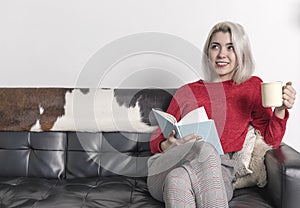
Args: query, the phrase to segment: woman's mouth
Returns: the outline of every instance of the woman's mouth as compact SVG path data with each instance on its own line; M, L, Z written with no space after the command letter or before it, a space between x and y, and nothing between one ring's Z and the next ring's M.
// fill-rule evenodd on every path
M228 65L230 63L226 62L216 62L216 66L219 67L224 67Z

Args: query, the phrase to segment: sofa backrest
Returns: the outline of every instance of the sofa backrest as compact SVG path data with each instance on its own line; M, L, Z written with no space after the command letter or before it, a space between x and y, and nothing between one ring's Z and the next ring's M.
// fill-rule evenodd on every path
M0 176L5 177L32 177L55 178L61 179L66 178L91 177L96 177L116 175L123 175L133 177L145 177L147 174L147 160L151 154L149 146L149 141L151 134L147 133L109 132L98 132L94 133L82 132L0 132Z
M57 178L59 179L85 177L97 177L115 175L123 175L135 177L143 177L147 175L147 160L151 154L149 144L151 133L138 128L139 124L130 130L117 130L114 128L108 128L113 130L92 131L54 130L49 127L49 129L41 132L32 131L31 125L35 123L47 127L48 123L47 116L54 120L59 119L58 115L52 113L57 111L61 114L66 114L69 112L60 105L51 105L54 96L59 100L63 99L64 93L53 93L57 91L62 91L66 93L65 89L15 89L4 88L0 90L0 130L0 176L7 177L13 177L17 176L32 177ZM99 91L104 94L108 92L113 93L114 101L118 108L125 107L126 112L133 108L139 108L139 118L143 126L149 126L154 128L156 125L155 117L151 114L151 108L159 108L166 111L173 94L177 90L173 89L116 89L108 91L104 89ZM121 124L124 124L130 116L114 112L112 121L121 120ZM84 106L80 111L84 112L89 106ZM25 122L30 118L32 120L30 125ZM76 90L68 89L67 92L75 92ZM11 119L3 119L9 114ZM102 102L101 97L97 97L99 102ZM104 116L100 114L105 120L109 115ZM17 102L18 96L22 102ZM46 96L51 92L52 97ZM85 95L87 92L83 91L81 94ZM29 106L22 106L26 102ZM108 102L104 96L103 101ZM65 111L60 113L61 108ZM70 101L65 98L65 102Z
M102 176L121 175L136 177L143 177L147 175L147 160L151 154L149 146L149 142L151 134L141 133L114 132L92 133L79 133L74 132L72 133L68 133L68 142L66 176L67 178L88 177Z
M0 88L0 131L28 131L32 132L49 131L72 131L89 132L112 131L147 132L153 131L156 121L154 117L151 113L152 108L159 108L165 110L169 104L175 89L109 89L105 88L93 89L85 88L87 89L43 88Z
M11 177L21 176L28 177L62 178L65 176L66 146L67 144L66 133L58 132L43 132L39 133L35 132L0 132L0 176Z

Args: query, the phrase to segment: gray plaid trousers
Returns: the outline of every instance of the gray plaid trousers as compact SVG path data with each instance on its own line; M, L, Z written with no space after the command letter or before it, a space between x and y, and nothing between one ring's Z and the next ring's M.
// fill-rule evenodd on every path
M147 182L149 191L154 198L165 203L166 207L196 207L215 208L228 207L228 202L232 197L234 189L232 184L236 170L236 162L230 159L229 155L227 154L220 157L213 146L203 141L196 141L177 146L165 152L154 155L148 160L148 177Z

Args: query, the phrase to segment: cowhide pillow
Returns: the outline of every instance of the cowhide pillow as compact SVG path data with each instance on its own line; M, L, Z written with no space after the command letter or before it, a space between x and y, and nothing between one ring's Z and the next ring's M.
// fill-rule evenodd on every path
M237 160L238 166L238 171L236 175L236 181L234 182L234 186L236 189L241 188L249 187L257 185L259 187L264 187L267 183L267 175L264 161L266 152L272 148L270 145L266 144L264 140L259 131L255 130L252 126L249 126L248 133L245 140L243 148L241 151L234 153L233 158Z
M141 89L95 88L0 88L0 130L3 131L58 131L97 132L101 131L112 132L117 131L151 133L157 128L157 123L151 111L153 107L166 110L173 95L177 89Z

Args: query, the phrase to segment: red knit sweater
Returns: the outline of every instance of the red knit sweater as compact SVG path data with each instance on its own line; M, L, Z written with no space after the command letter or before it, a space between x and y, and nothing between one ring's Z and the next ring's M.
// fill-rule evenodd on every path
M243 145L248 129L249 124L252 124L256 129L260 131L266 142L276 148L280 146L286 127L286 122L289 115L286 109L286 117L283 119L276 117L271 108L263 108L261 101L261 84L262 80L259 78L254 76L239 85L234 84L232 80L216 83L206 83L201 80L183 86L177 90L170 103L167 112L175 116L178 121L189 112L199 107L204 106L209 118L214 120L218 131L223 149L225 153L238 151L242 149ZM156 153L161 152L160 143L165 139L162 134L160 128L158 128L153 132L150 143L152 153Z

